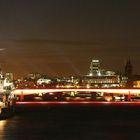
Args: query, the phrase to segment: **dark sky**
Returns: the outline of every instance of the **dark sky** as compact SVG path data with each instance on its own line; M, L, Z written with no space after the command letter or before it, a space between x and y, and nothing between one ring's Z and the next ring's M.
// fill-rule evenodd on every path
M101 68L119 71L123 71L126 59L130 57L134 68L134 73L140 73L140 2L137 0L0 0L0 63L2 68L6 71L12 72L17 76L22 76L28 73L35 72L45 73L52 76L73 75L81 75L86 74L89 69L89 65L92 58L98 58L101 62Z

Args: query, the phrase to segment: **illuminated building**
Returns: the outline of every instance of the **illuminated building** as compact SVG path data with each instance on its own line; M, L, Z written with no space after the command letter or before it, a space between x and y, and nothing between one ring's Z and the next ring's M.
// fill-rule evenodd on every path
M133 83L133 87L136 88L140 88L140 81L134 81Z
M135 88L140 88L140 75L133 75L133 79L132 80L134 89Z
M46 84L51 84L52 82L53 81L49 78L41 78L37 80L37 85Z
M97 72L99 70L100 64L99 60L95 59L97 60L93 59L91 62L90 66L90 70L88 75L93 76L95 72Z
M117 87L124 87L126 84L126 78L122 76L119 74L117 74L113 71L108 70L100 69L100 65L99 60L92 60L91 64L90 65L90 72L85 76L84 77L82 80L83 85L85 85L98 88L100 87L104 88Z
M25 79L29 80L30 79L31 80L32 78L32 80L41 78L41 74L39 73L30 73L30 75L29 73Z

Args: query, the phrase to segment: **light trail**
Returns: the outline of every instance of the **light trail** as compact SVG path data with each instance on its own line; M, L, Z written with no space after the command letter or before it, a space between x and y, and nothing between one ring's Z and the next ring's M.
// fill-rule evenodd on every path
M121 94L125 95L132 94L140 94L140 89L117 89L105 88L107 89L99 88L87 89L77 88L73 89L75 88L61 89L57 89L58 88L54 89L17 89L12 92L16 95L21 95L21 94L25 95L36 94L43 93L41 94L46 93L50 93L65 92L86 92L84 93L89 92L99 92L108 93Z

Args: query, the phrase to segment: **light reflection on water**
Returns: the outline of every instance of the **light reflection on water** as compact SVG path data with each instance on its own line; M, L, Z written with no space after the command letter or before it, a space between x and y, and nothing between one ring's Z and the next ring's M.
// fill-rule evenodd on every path
M102 108L98 107L98 108L95 107L85 108L80 107L75 109L71 108L61 108L37 109L35 108L27 111L19 112L13 117L6 120L0 120L0 140L90 140L94 139L101 140L122 140L126 139L130 140L135 138L139 139L140 135L139 131L140 129L140 109L132 107L122 108L107 108L109 107Z
M3 140L4 139L6 124L7 126L7 120L1 120L0 123L0 140Z
M4 131L2 130L4 129L6 124L8 121L6 120L1 120L0 123L0 131Z

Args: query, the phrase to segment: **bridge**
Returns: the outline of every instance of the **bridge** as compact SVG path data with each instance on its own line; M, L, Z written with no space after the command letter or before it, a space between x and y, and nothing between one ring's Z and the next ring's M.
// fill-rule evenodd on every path
M53 89L49 88L51 89L47 88L49 89L16 89L12 91L15 95L19 95L23 94L24 95L39 94L42 93L40 94L50 93L65 92L83 92L87 93L90 92L95 93L99 92L106 93L110 93L122 95L130 95L128 94L136 95L140 94L140 88L134 88L130 89L122 88L57 88Z
M54 88L55 89L49 88L51 89L16 89L12 92L16 95L20 97L19 99L21 100L17 101L17 105L19 105L24 104L22 105L29 104L36 104L34 105L43 104L51 104L55 105L64 104L106 104L108 100L108 98L105 102L97 101L82 100L76 101L65 101L67 100L61 101L57 100L53 101L49 101L45 102L44 101L34 102L31 101L27 102L24 100L24 96L29 95L41 96L44 94L52 95L51 94L55 93L55 96L59 95L59 93L72 92L83 92L85 94L92 93L90 94L95 94L99 92L100 93L110 93L116 95L126 95L127 101L113 102L115 101L108 102L112 105L123 105L127 104L136 105L140 105L140 101L139 100L135 101L131 100L131 97L132 95L140 97L140 89L136 88L131 89L121 88L89 88L90 89L86 88ZM25 102L22 102L23 101Z

